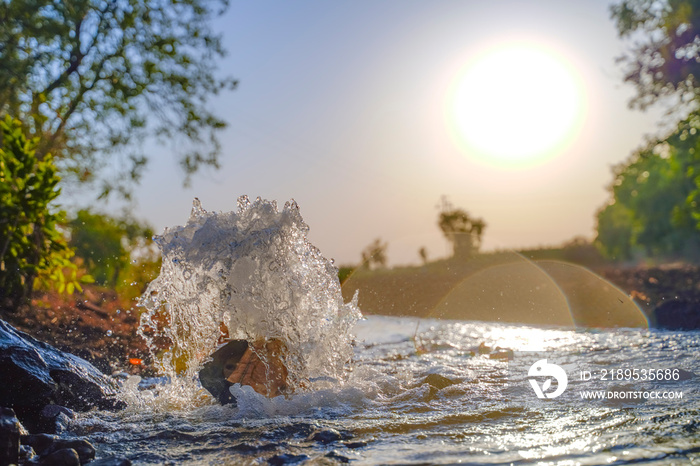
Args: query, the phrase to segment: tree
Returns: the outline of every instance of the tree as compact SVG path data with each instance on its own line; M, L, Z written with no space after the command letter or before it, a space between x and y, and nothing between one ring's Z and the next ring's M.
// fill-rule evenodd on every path
M386 252L388 248L388 243L382 242L380 238L376 238L374 242L367 246L361 253L363 266L364 266L370 269L383 268L387 266L387 256Z
M70 245L75 248L76 255L83 259L87 269L99 284L117 288L119 284L119 279L127 274L131 275L128 270L138 250L147 248L153 234L152 228L132 219L118 219L104 214L96 213L86 210L80 210L68 224L71 234Z
M206 103L209 97L235 85L231 79L215 77L216 63L224 54L219 38L207 26L217 7L223 12L228 0L5 0L0 2L0 112L20 117L28 124L30 135L41 138L35 150L39 161L52 151L62 172L79 181L101 181L102 196L116 190L128 197L132 183L138 181L147 159L139 147L148 133L171 143L188 178L203 165L218 166L219 144L215 133L226 125L208 110Z
M620 38L634 40L628 53L619 58L624 67L624 80L634 85L638 94L632 99L631 104L643 109L664 97L675 96L696 110L700 89L700 4L696 1L672 0L663 1L650 0L626 0L611 6L611 15L616 24Z
M614 168L614 180L610 187L612 200L598 214L598 236L596 241L607 256L619 259L628 259L641 255L649 257L695 259L700 258L700 231L697 226L700 219L700 208L697 201L700 196L700 140L697 136L700 129L700 117L693 115L679 123L676 130L666 138L655 141L637 151L626 161Z
M65 213L50 206L61 191L56 187L60 180L51 156L47 154L42 161L35 154L36 139L26 140L20 121L11 119L8 115L0 124L2 139L0 146L0 294L4 299L3 305L12 310L25 302L30 296L36 281L55 285L59 291L71 293L80 287L76 265L70 261L73 253L59 227ZM90 277L84 277L82 281L88 281Z
M426 265L428 262L428 253L427 249L424 246L420 248L419 249L418 253L420 258L423 265Z
M614 180L610 187L611 201L597 213L598 235L596 242L607 256L622 259L629 259L638 256L669 258L700 258L700 141L698 134L700 127L700 106L700 3L692 1L625 0L611 7L611 13L621 37L635 41L629 52L618 60L624 65L625 81L635 86L637 94L631 101L631 105L643 109L665 97L678 98L688 114L667 137L656 140L632 154L628 160L614 168Z
M486 225L483 219L471 217L469 213L462 209L454 207L444 196L442 199L438 221L438 225L441 230L447 239L453 245L453 256L456 258L468 258L475 254L479 249L481 245L481 238Z

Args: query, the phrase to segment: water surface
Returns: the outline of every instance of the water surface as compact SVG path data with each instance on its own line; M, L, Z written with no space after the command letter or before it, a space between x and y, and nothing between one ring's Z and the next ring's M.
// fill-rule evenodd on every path
M160 400L168 391L133 390L131 408L121 413L92 412L80 415L70 430L93 441L101 456L116 455L129 458L136 464L285 464L332 464L348 461L356 465L441 463L484 464L700 464L700 426L697 378L692 375L700 358L700 333L629 329L587 331L567 328L542 328L488 323L371 316L357 324L352 371L347 382L319 379L313 392L269 400L244 387L236 392L240 405L236 408L218 406L202 391L189 406ZM681 379L661 387L683 392L683 399L576 401L575 394L583 385L571 379L566 395L553 400L539 400L525 383L532 358L531 350L550 355L551 361L569 358L590 368L620 367L677 368L686 371ZM500 347L513 350L513 360L493 359L477 350L482 342L491 348ZM589 387L608 390L629 390L642 387L641 382L597 382ZM312 440L315 431L336 428L342 438L327 444ZM455 383L439 390L425 381L433 373L444 377Z

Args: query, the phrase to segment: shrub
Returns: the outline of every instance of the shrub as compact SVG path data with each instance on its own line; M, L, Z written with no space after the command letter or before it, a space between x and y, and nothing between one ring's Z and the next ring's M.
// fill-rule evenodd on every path
M60 180L52 158L49 154L39 161L35 152L38 139L26 139L20 121L7 116L0 123L2 142L0 146L0 297L4 298L3 306L14 309L28 300L36 282L54 287L60 292L73 293L76 289L81 290L77 267L71 260L73 253L59 227L65 216L63 211L51 209L50 204L61 194L57 186ZM82 281L89 281L90 277L82 277Z

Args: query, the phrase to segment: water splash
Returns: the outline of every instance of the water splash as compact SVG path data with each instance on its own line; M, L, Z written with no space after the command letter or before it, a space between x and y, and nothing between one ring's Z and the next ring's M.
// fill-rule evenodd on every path
M343 302L336 267L305 238L309 228L303 220L295 201L287 202L280 212L275 202L259 199L251 203L245 195L238 199L238 212L206 212L196 198L187 225L168 228L156 240L163 257L160 275L149 286L139 302L145 309L141 317L139 332L149 342L158 370L172 378L194 379L198 370L214 350L225 326L230 338L252 340L260 338L277 338L288 347L284 362L289 371L288 386L297 390L306 385L309 379L321 377L343 379L346 364L352 356L350 331L361 315L355 298L348 303Z

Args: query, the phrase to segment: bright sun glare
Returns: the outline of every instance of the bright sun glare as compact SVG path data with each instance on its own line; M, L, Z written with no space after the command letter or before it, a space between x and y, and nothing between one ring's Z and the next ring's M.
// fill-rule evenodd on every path
M577 72L567 59L541 44L522 42L511 42L490 48L476 56L464 67L451 88L447 102L450 125L454 136L465 153L486 164L503 168L525 168L540 164L562 153L573 141L580 129L585 108L585 89Z

